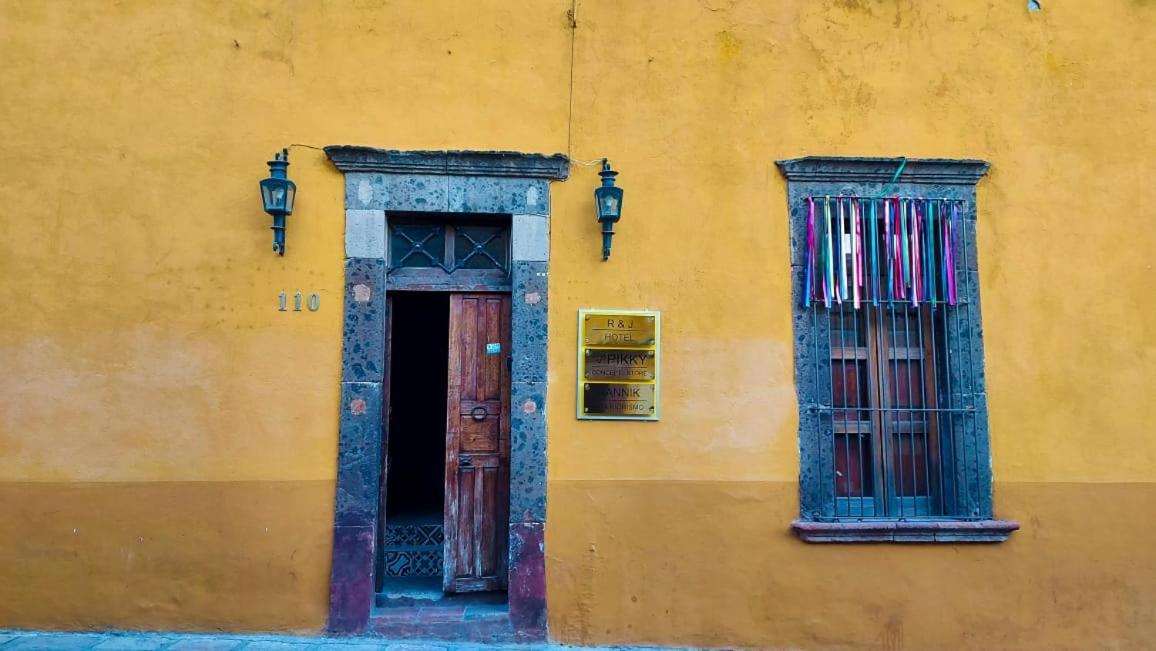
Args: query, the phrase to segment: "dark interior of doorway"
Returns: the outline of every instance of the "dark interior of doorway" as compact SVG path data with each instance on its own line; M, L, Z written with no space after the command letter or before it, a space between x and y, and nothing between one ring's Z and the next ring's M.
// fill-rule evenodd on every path
M377 589L384 593L408 593L432 590L440 594L443 559L443 527L449 310L448 293L391 293L390 374L386 488L384 498L385 533L381 548L381 571Z
M386 480L382 509L385 525L377 565L377 607L504 605L506 593L474 593L463 595L447 595L442 592L445 484L449 323L449 292L390 292L389 394L387 403Z
M388 450L391 461L387 491L387 516L398 521L424 521L436 514L436 524L441 524L444 501L444 485L449 307L448 294L396 293L393 298L393 323L391 365L391 423Z

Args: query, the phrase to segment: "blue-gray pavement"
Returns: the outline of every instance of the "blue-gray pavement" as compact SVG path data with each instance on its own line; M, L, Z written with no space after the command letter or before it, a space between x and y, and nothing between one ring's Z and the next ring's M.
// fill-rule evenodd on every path
M0 651L278 651L575 651L585 648L553 644L491 644L464 642L430 642L373 638L340 638L234 634L230 633L199 634L134 632L72 633L5 630L0 630ZM632 651L647 647L597 647L605 651Z

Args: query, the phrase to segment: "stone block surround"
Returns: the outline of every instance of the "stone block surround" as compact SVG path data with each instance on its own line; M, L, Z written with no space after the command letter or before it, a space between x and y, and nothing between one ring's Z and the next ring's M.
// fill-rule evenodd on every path
M345 174L345 286L341 410L329 629L334 634L405 633L429 637L468 638L481 622L481 636L538 641L546 638L545 563L544 538L546 508L546 389L550 182L567 178L570 164L564 155L523 154L514 152L400 151L351 146L329 146L324 149L335 166ZM370 616L374 601L374 567L382 459L382 385L388 361L384 347L388 282L387 214L401 212L510 214L512 223L511 448L508 607L484 613L486 617L449 616L445 613L424 613L408 624L403 611Z

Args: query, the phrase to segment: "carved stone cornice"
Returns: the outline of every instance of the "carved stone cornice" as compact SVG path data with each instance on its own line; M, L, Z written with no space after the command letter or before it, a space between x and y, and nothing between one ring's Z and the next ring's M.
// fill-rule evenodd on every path
M780 172L790 181L815 182L874 182L885 183L891 181L903 158L809 156L801 158L777 161ZM986 173L990 166L987 161L967 159L922 159L908 158L897 183L922 184L975 185Z
M341 172L373 172L384 173L535 178L553 180L565 180L569 173L569 159L563 154L546 155L542 154L531 154L509 151L419 151L389 150L362 146L340 145L331 145L323 148L328 157Z

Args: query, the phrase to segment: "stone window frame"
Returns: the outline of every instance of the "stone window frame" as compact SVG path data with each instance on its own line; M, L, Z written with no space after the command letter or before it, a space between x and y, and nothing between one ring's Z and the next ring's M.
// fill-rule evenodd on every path
M790 527L805 542L1003 542L1020 526L1015 522L993 518L991 457L983 357L982 325L976 240L976 187L991 165L985 161L966 159L923 159L813 156L776 162L788 185L792 314L795 356L795 379L799 407L800 515ZM983 460L976 474L960 475L971 513L966 519L835 519L833 492L826 484L822 460L822 417L805 407L818 402L817 387L804 376L815 354L814 340L823 336L809 315L812 308L803 308L803 273L807 223L806 196L879 196L886 190L888 195L937 197L964 200L962 272L967 278L960 296L973 304L973 328L956 328L946 346L977 351L969 380L982 389L974 398L976 408L974 432L962 436L965 447Z
M521 640L546 639L544 528L546 517L546 422L550 182L566 180L570 162L563 154L547 155L500 151L401 151L335 144L324 149L331 162L345 175L345 288L338 462L328 631L339 634L365 633L371 626L381 470L383 382L386 365L385 336L388 253L387 222L389 212L511 214L511 432L508 593L510 638ZM417 635L438 635L438 631L409 627Z

